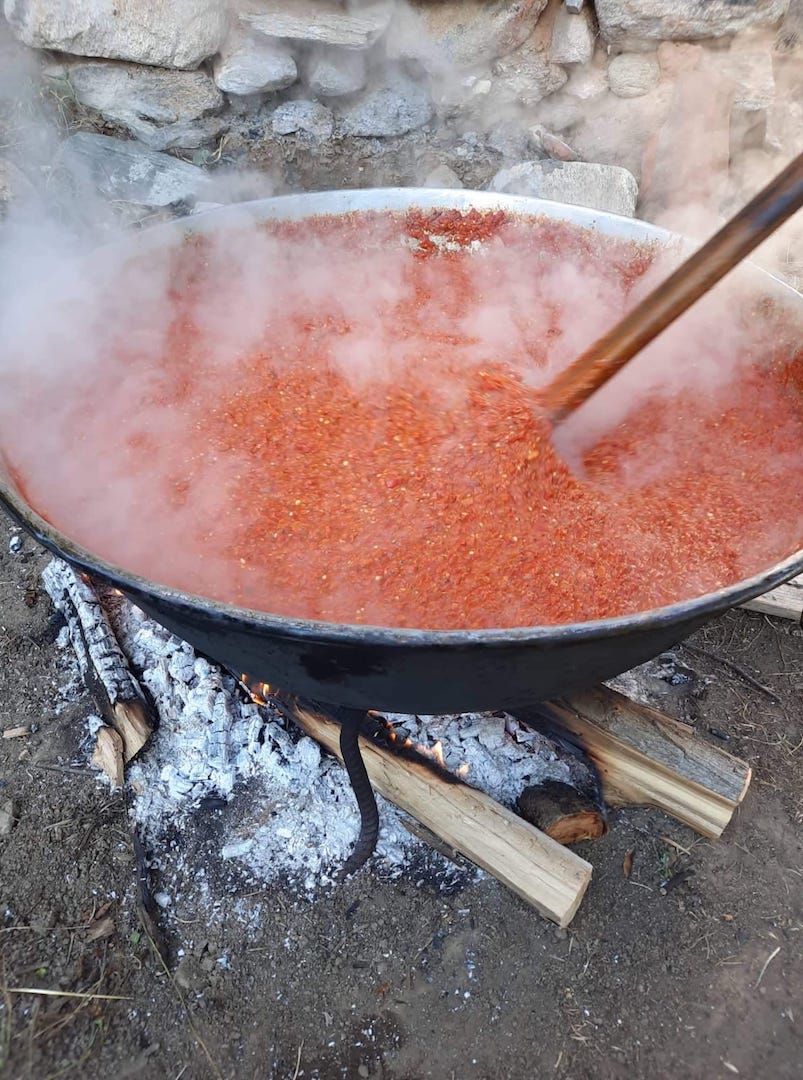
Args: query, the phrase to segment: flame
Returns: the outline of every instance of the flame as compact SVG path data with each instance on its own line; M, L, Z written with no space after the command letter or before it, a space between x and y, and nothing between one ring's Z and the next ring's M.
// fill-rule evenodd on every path
M270 695L272 691L270 684L263 682L256 684L256 686L251 686L249 676L245 673L241 673L240 679L247 690L253 702L259 705L263 706L267 704L267 699Z
M466 762L451 770L446 762L442 743L440 739L430 747L420 743L414 743L410 737L406 736L402 739L392 728L395 722L385 719L382 713L372 710L367 710L367 715L383 717L390 730L387 731L387 738L389 743L400 745L404 749L414 749L424 756L430 758L440 767L448 771L452 771L454 775L462 779L469 775L470 765ZM249 677L246 673L241 673L240 680L248 692L253 702L261 706L266 705L269 697L273 692L271 685L265 682L259 682L252 686Z
M424 756L432 759L441 767L448 770L444 756L442 743L439 739L436 743L429 747L421 743L414 744L417 752ZM410 747L414 745L408 736L402 745L406 747Z

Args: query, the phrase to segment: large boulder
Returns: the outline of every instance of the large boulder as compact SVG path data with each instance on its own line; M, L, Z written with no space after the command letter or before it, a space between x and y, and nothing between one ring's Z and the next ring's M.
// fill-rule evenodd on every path
M309 60L306 77L310 90L315 94L322 97L338 97L356 93L365 86L367 70L364 52L333 48L322 48L315 52Z
M731 149L731 117L735 87L731 80L710 70L693 69L681 73L675 81L669 110L664 121L645 150L642 172L642 216L658 224L687 233L710 232L711 225L717 221L727 188Z
M15 35L28 46L84 56L125 60L143 64L182 69L193 69L218 51L225 39L228 22L227 5L215 0L138 0L134 3L113 3L109 0L4 0L4 13Z
M552 160L523 162L501 170L494 177L490 186L492 191L532 196L564 203L577 205L630 217L634 216L638 197L638 185L634 176L627 170L617 166L578 162L565 162Z
M424 125L431 119L434 109L427 89L420 80L412 79L399 69L388 73L383 82L367 89L339 108L338 134L362 137L382 137L403 135Z
M634 53L632 54L624 53L611 58L607 71L609 87L613 93L622 98L630 98L639 97L647 93L656 86L660 78L661 70L657 58L651 54Z
M220 90L236 96L249 96L254 94L275 92L294 84L298 74L296 62L292 52L285 44L243 33L236 33L231 36L215 59L213 67L214 80Z
M530 36L549 0L444 0L434 3L429 0L412 0L397 10L393 31L389 38L389 46L395 55L409 56L436 64L440 61L466 67L475 67L494 60L515 50Z
M393 0L374 0L355 7L346 7L334 0L250 0L240 13L240 19L257 32L274 39L289 39L355 48L368 48L383 34L390 22L393 12Z
M768 108L774 103L776 95L772 56L771 52L759 43L752 43L746 34L746 40L736 39L729 51L712 50L705 58L704 68L713 71L729 80L734 86L733 110L749 113L759 112Z
M579 13L572 13L565 5L556 14L552 36L551 51L552 60L557 64L565 64L586 63L592 58L595 46L596 30L590 9L585 7Z
M69 87L73 96L80 104L97 112L108 122L127 131L152 149L194 148L216 139L224 128L223 122L214 115L224 107L223 95L204 71L178 71L103 60L88 60L50 66L45 72L50 78L63 80Z
M193 203L211 188L210 180L202 169L166 154L148 150L134 141L127 141L88 132L79 132L65 140L62 159L70 170L92 181L100 193L110 200L153 208L165 207L188 202Z
M727 36L750 27L769 27L778 23L789 6L789 0L596 0L595 6L601 35L607 43L620 47L633 47L644 41L681 40L694 40Z
M803 46L803 0L790 0L789 8L778 32L775 44L776 52L783 54L790 54L798 52Z
M522 45L514 51L496 60L493 66L495 75L494 90L500 97L510 99L518 105L531 106L560 89L567 82L567 74L563 67L555 63L551 51L553 36L553 24L552 11L548 11Z
M2 221L5 211L5 206L15 201L22 201L35 196L35 188L24 172L10 160L0 157L0 221Z
M308 137L311 141L318 142L331 138L334 128L334 118L331 110L319 102L303 100L293 100L280 105L272 114L271 125L273 133L281 136L298 133Z

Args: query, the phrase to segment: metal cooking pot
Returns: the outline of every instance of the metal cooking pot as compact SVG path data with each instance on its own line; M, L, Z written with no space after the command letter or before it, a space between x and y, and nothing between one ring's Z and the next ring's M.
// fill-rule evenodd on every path
M121 589L149 615L199 650L233 669L298 695L334 706L427 714L521 707L594 685L655 656L724 611L781 584L803 571L803 551L751 578L715 592L666 607L610 619L566 625L493 630L435 631L339 625L282 617L230 606L165 587L101 560L50 526L27 505L3 468L0 431L0 502L39 542L80 569ZM668 243L675 237L646 223L586 209L528 198L484 193L410 188L292 195L220 209L153 229L125 242L125 254L156 249L183 235L215 232L248 221L274 219L292 220L366 210L453 209L502 210L522 218L546 216L624 240ZM776 296L803 317L803 298L767 273L750 268L756 291Z

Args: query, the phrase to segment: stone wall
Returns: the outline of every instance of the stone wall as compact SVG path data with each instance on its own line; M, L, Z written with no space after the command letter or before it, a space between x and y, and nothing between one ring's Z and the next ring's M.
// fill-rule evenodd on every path
M15 38L41 57L42 77L75 128L64 153L87 161L115 198L159 205L203 199L212 170L249 161L250 144L291 140L321 154L346 152L351 140L419 139L427 145L406 181L451 185L480 180L499 190L522 191L634 213L681 224L690 206L714 216L723 214L803 147L803 0L565 0L128 0L4 0L4 15ZM176 184L143 182L143 176L161 177L167 170ZM469 166L481 150L488 175ZM354 186L370 181L370 170L352 178Z

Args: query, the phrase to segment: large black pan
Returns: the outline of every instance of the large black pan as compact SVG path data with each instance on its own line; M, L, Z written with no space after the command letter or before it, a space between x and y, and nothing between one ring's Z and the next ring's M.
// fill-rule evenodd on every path
M731 587L663 608L617 618L568 625L479 631L435 631L324 624L250 611L178 592L106 563L75 544L43 520L29 507L3 471L0 453L0 502L38 541L79 568L121 589L145 612L198 649L236 671L318 702L355 708L430 714L499 708L513 709L596 684L656 655L719 614L778 585L803 571L803 551ZM670 235L647 224L575 207L515 197L466 192L399 189L290 196L214 211L156 229L131 241L125 252L153 243L164 244L165 229L173 235L221 230L244 219L290 219L363 210L420 208L501 209L520 216L550 216L611 236L643 242L669 242ZM751 269L757 292L776 295L803 315L803 298L764 272Z

